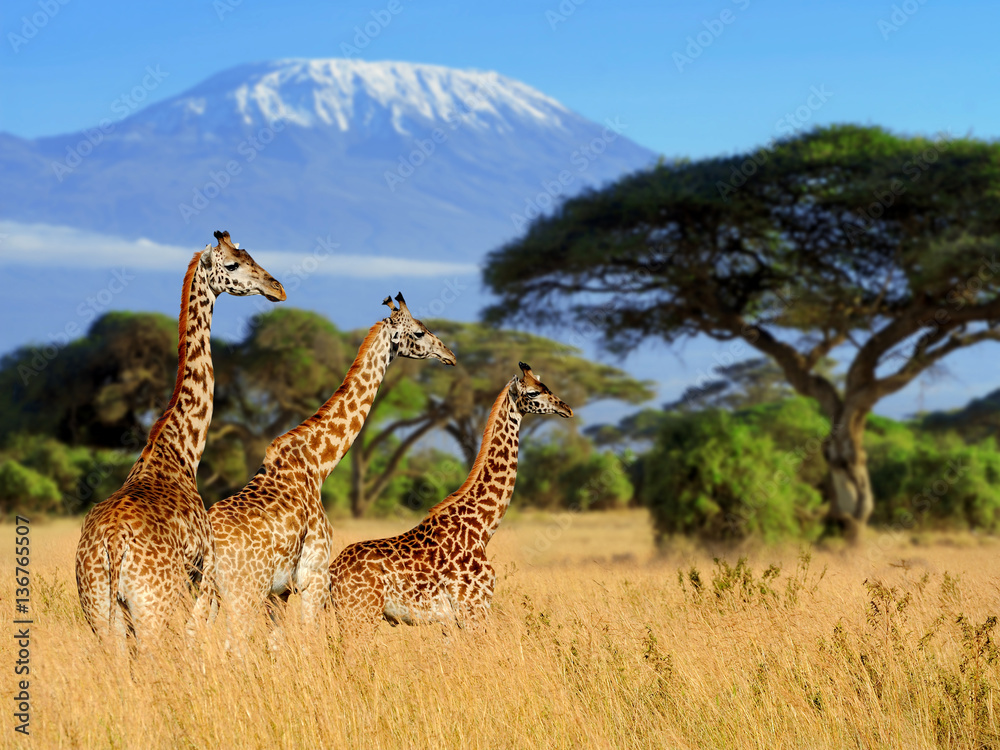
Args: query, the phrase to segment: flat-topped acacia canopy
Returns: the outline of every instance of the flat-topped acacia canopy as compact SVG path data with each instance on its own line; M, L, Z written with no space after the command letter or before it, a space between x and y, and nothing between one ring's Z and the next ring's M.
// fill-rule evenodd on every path
M702 333L723 341L739 339L773 358L797 392L817 399L832 426L823 451L831 469L831 513L854 529L869 518L873 503L861 441L866 416L878 400L900 389L953 350L1000 337L1000 298L1000 144L965 138L901 137L873 127L839 126L820 129L752 152L729 157L663 164L565 202L553 215L537 219L523 237L489 254L484 281L501 298L483 314L487 320L598 327L608 348L626 350L652 335L670 342ZM816 371L825 356L848 347L854 350L842 389Z

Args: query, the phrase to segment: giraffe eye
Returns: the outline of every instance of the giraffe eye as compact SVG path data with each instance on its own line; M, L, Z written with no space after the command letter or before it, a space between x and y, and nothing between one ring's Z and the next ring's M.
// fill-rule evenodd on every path
M228 263L224 263L224 267L227 271L232 272L236 270L239 266L239 263L235 262L230 262Z
M422 338L425 336L425 332L421 331L418 331L414 333L414 337L418 339Z
M532 399L536 398L540 395L540 391L529 391L525 393L526 397Z

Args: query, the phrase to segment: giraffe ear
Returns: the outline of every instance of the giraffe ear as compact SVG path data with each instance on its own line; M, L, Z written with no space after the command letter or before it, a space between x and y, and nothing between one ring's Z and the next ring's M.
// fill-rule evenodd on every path
M401 292L399 292L396 297L396 300L399 304L399 309L409 314L408 308Z
M201 265L208 269L212 267L212 249L211 245L206 245L205 249L201 255Z

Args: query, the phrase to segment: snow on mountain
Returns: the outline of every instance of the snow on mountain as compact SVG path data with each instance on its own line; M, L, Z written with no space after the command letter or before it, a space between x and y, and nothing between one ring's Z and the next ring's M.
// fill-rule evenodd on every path
M116 258L139 277L169 267L175 257L205 246L215 229L228 229L242 245L274 262L275 253L286 253L289 262L277 265L294 304L323 311L343 325L369 325L384 295L404 288L414 310L428 317L474 318L483 304L476 268L486 252L521 233L533 216L551 209L566 196L651 164L656 155L629 140L627 117L595 124L527 85L495 73L417 64L339 60L277 60L243 65L218 73L178 96L144 107L124 119L65 135L31 140L0 133L0 245L0 263L18 293L0 303L0 314L27 321L0 334L0 351L29 337L44 340L78 317L75 310L111 282L98 267L97 258ZM132 284L110 304L175 312L174 284L164 281L162 297L150 298L148 284Z
M212 77L183 95L136 115L136 123L150 123L160 132L175 132L191 122L222 128L239 122L246 126L262 126L279 119L302 127L331 126L343 132L377 133L385 125L405 136L415 136L426 122L448 123L460 116L463 126L473 130L512 132L518 124L530 122L539 127L561 129L563 118L573 115L557 101L521 83L490 72L455 70L439 66L340 59L322 60L285 60L240 66Z
M68 226L130 238L147 237L154 241L197 246L212 228L226 226L256 238L256 244L279 250L312 246L317 236L330 236L353 252L393 255L417 253L439 260L467 262L521 232L529 219L570 194L650 164L655 155L627 139L628 121L590 122L532 87L492 72L458 70L423 64L335 60L286 60L248 64L218 73L178 96L151 105L105 127L33 141L0 134L0 219Z

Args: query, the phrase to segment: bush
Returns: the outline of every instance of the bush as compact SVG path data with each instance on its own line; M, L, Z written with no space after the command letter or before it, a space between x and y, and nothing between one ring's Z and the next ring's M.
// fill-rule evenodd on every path
M970 446L954 433L939 435L922 431L913 426L878 417L871 417L865 443L869 458L869 471L876 502L873 523L902 525L905 529L917 526L956 529L978 529L991 532L1000 530L1000 455L992 438Z
M0 464L0 512L8 515L17 511L34 512L43 512L50 511L58 506L61 497L58 486L53 480L13 460L9 459Z
M39 496L36 507L25 506L24 510L49 513L70 514L86 511L90 506L105 499L120 488L132 466L135 456L129 452L69 446L51 437L21 434L12 437L5 448L0 451L0 462L7 461L14 463L51 483L56 493L55 499L45 499L47 495ZM0 495L11 496L24 490L23 486L17 483L22 475L15 472L0 478Z
M691 534L709 542L756 536L769 541L795 536L814 537L820 528L819 493L828 471L820 449L829 426L812 400L793 398L732 412L714 410L667 414L653 449L642 458L641 499L650 508L658 535ZM1000 454L992 438L970 445L954 432L931 432L917 423L905 423L872 414L868 420L865 443L875 505L872 523L914 528L1000 530Z
M468 470L463 460L456 456L439 450L428 450L412 454L407 460L405 480L398 483L398 494L390 499L394 506L400 505L410 511L425 511L439 502L458 489L467 478Z
M631 500L634 494L627 467L614 453L597 451L589 441L577 435L554 430L545 440L526 438L521 442L517 482L514 492L520 504L552 509L572 508L576 510L605 509L624 506Z
M820 531L821 497L816 488L802 477L815 476L821 438L828 428L813 407L803 399L792 399L734 413L717 410L668 415L652 450L643 458L643 501L650 509L659 541L669 534L688 534L707 542L740 539L752 536L771 541L794 537L815 538Z

